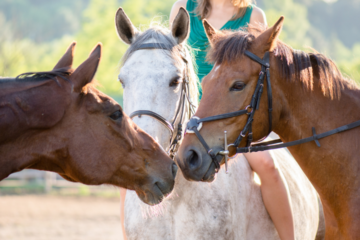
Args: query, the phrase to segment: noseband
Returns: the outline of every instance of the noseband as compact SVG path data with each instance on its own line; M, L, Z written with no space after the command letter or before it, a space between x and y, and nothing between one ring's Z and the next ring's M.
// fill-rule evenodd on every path
M269 52L266 52L263 59L248 51L245 51L245 55L262 66L257 83L250 104L245 109L229 113L212 116L201 119L195 116L191 118L186 127L186 133L195 133L199 140L210 156L215 166L215 171L218 172L220 168L220 164L216 159L216 155L223 155L225 158L225 169L227 173L228 153L229 155L228 147L232 146L236 148L236 153L240 153L255 152L276 149L287 147L314 141L319 148L321 146L318 140L334 134L349 130L360 126L360 120L354 122L317 135L314 126L312 129L313 136L306 138L284 143L280 139L252 144L253 140L252 123L254 119L255 111L259 109L260 100L263 92L265 75L266 76L268 101L269 123L269 135L272 129L272 92L270 78L270 56ZM224 130L224 150L215 152L209 147L199 132L203 122L210 122L239 116L247 114L248 116L247 122L234 143L227 145L227 132ZM247 133L247 137L248 135L246 147L238 147L240 143Z
M169 121L160 115L152 111L148 110L139 110L134 112L130 114L130 118L132 119L137 116L140 118L143 114L144 115L151 117L158 121L166 127L171 133L170 141L170 146L168 152L171 158L174 158L181 142L183 136L182 131L182 125L184 120L185 112L185 104L187 100L189 107L188 112L191 117L194 112L195 105L191 101L189 95L189 82L187 69L188 67L188 63L185 51L181 51L182 55L182 59L185 63L184 76L181 86L180 102L176 111L175 117L172 122ZM161 49L170 51L172 47L164 44L158 43L146 43L141 45L137 48L135 50L157 49ZM176 128L175 125L179 116L179 120L177 126L177 131L175 132Z

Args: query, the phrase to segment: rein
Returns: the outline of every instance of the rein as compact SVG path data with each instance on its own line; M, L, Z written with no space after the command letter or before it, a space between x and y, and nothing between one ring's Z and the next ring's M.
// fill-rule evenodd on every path
M268 89L267 93L268 101L269 123L269 135L272 129L272 92L270 78L270 53L266 52L263 59L246 50L244 54L254 61L261 65L261 72L260 70L258 81L250 103L245 109L229 113L212 116L201 119L195 116L190 119L186 128L186 133L195 133L199 140L210 156L215 166L215 172L218 172L220 168L220 164L215 157L222 154L225 158L225 169L227 174L228 162L228 156L229 154L228 147L236 147L236 153L246 153L262 151L288 147L313 141L320 147L319 139L338 133L352 129L360 126L360 120L352 123L320 134L316 134L315 128L312 128L313 136L306 138L285 143L283 143L280 139L264 142L257 143L253 144L253 140L252 123L254 119L255 111L259 109L260 101L263 92L265 76ZM227 145L227 132L224 130L224 150L222 151L215 152L209 147L199 131L201 130L203 122L210 122L239 116L247 114L248 116L247 122L234 143ZM246 147L238 147L240 143L247 133L247 137L248 135ZM260 140L261 141L267 137Z
M188 66L188 62L186 58L186 54L184 50L181 57L184 62L185 62L184 77L181 88L182 86L180 97L180 103L178 107L173 121L171 122L166 119L160 115L152 111L148 110L139 110L134 112L130 114L130 118L132 119L137 116L140 118L143 114L144 115L151 117L155 119L165 126L171 133L170 142L170 146L168 150L170 157L174 159L175 156L180 144L183 137L182 128L183 123L185 114L185 104L187 99L189 106L189 114L194 114L194 105L191 101L189 97L189 83L187 71ZM164 44L158 43L147 43L141 45L133 51L139 50L156 49L161 49L170 51L172 47ZM180 119L176 128L175 126L179 116ZM175 129L177 130L175 133Z

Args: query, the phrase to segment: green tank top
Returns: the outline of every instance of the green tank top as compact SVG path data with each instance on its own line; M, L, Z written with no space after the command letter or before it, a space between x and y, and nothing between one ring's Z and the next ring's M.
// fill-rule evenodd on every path
M190 32L188 40L188 44L192 49L195 58L197 70L197 75L201 83L204 76L206 76L212 69L213 65L206 62L206 51L209 45L209 43L203 26L202 21L195 12L197 5L197 0L188 0L187 2L186 9L189 13L190 17ZM228 21L220 30L239 30L239 29L247 26L250 21L251 14L253 9L253 5L249 5L243 17L233 20ZM199 93L200 100L202 94L201 87L199 87L200 95Z

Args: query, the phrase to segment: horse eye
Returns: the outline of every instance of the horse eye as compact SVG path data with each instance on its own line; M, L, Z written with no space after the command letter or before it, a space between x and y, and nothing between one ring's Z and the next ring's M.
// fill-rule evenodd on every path
M119 110L117 111L116 111L109 116L111 119L116 120L120 119L123 115L123 113Z
M173 78L170 83L169 85L170 87L174 87L178 86L181 81L180 82L180 78L176 77L177 78Z
M235 82L231 88L230 87L230 91L241 91L245 88L246 84L242 82Z

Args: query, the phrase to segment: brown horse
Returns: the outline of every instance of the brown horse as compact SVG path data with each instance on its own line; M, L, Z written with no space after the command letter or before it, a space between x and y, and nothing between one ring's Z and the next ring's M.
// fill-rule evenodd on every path
M147 204L158 204L173 188L177 167L152 137L137 127L123 111L120 105L111 98L95 88L92 80L96 72L101 56L101 44L97 45L91 53L88 59L75 70L71 69L73 58L75 43L72 43L65 54L56 65L54 71L21 75L14 79L0 78L0 181L10 174L27 168L57 172L67 180L92 185L109 184L135 190L141 199Z
M307 53L295 50L278 40L283 23L283 16L274 26L266 30L249 29L249 32L218 32L204 20L204 26L212 47L207 58L216 64L213 69L203 80L203 97L195 115L200 118L237 111L249 105L257 83L261 65L243 54L248 51L263 59L266 52L270 51L270 69L273 105L272 116L272 128L280 137L284 143L312 136L312 127L315 127L317 133L322 133L353 122L360 119L360 89L351 81L343 77L334 63L323 55L318 53ZM291 152L320 195L324 208L326 220L326 239L360 239L360 159L359 155L360 127L330 136L320 140L321 148L314 142L288 147ZM187 133L178 153L178 164L188 179L199 180L206 174L214 174L215 165L196 135ZM228 142L234 142L247 121L247 114L241 116L203 123L200 133L211 149L224 148L224 130L228 131ZM269 86L265 82L264 91L259 108L255 113L252 126L254 140L260 140L269 133L269 117L267 91ZM240 147L245 147L247 137L240 143ZM235 155L235 149L230 147L230 155Z

